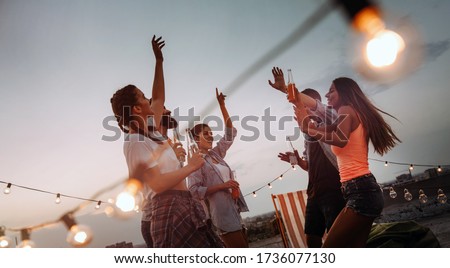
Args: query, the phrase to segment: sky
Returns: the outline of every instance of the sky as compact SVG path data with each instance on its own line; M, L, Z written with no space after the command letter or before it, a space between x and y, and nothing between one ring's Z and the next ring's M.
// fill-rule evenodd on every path
M215 97L216 86L227 95L226 103L230 114L240 118L234 123L239 133L225 159L236 172L243 193L248 194L265 185L290 168L289 164L278 160L277 154L291 149L284 139L294 134L295 123L290 119L292 108L283 95L269 87L267 80L272 79L271 68L276 65L285 70L292 69L297 88L315 87L324 97L334 77L345 76L355 79L377 107L395 116L399 120L387 119L402 142L385 156L378 156L370 149L369 158L406 163L446 165L450 163L448 134L450 130L450 96L448 87L450 35L448 30L450 1L440 0L378 1L394 24L400 19L408 19L420 34L423 57L420 65L410 73L394 81L375 81L359 73L354 67L360 54L356 43L360 38L351 28L341 12L334 9L291 46L276 53L243 79L237 79L313 14L325 1L287 0L277 1L255 0L208 1L204 0L175 1L51 1L0 0L0 158L0 181L47 191L85 198L90 198L100 191L126 179L128 172L123 153L123 135L118 136L109 100L116 90L128 84L135 84L150 97L153 80L154 58L150 43L153 35L162 36L167 43L163 49L167 107L185 116L191 108L199 116L221 116ZM56 205L54 195L13 187L8 195L0 194L0 224L10 229L19 229L53 221L81 204L81 200L65 198ZM89 247L101 247L123 241L144 244L140 231L140 213L127 220L107 216L104 212L105 205L95 211L93 203L74 214L77 222L91 227L95 236ZM257 192L257 197L245 197L251 212L242 213L242 217L250 217L275 210L270 195L305 189L307 184L307 172L288 170L281 181L274 181L272 189L265 187ZM39 247L71 247L65 242L66 228L60 223L33 231L30 237ZM370 160L370 168L380 183L390 182L407 170L406 166L386 166ZM107 200L116 196L124 187L120 185L93 199ZM303 138L299 137L292 142L295 148L303 152ZM20 241L19 232L7 231L7 235ZM285 118L288 122L280 127L280 118ZM188 124L181 122L182 129Z

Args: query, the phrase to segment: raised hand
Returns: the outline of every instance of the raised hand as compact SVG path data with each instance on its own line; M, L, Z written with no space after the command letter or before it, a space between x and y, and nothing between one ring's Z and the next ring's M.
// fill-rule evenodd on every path
M205 161L202 154L198 152L194 152L191 156L191 154L188 154L188 165L192 167L195 170L200 169L205 163Z
M274 77L274 82L272 83L269 79L268 81L270 86L284 93L287 93L287 88L285 83L283 71L279 68L277 67L273 67L272 72L272 73Z
M162 37L156 38L155 34L152 39L152 46L153 50L156 60L164 61L163 60L162 48L165 46L165 42L166 41L162 40Z
M221 91L219 95L219 93L218 88L216 88L216 97L219 104L221 106L225 105L225 101L226 95L224 95Z

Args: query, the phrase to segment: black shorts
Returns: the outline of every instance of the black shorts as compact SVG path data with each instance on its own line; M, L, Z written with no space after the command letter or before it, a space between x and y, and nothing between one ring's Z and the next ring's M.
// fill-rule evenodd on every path
M307 200L306 210L305 215L305 234L317 236L321 237L324 235L325 231L329 231L336 218L344 207L345 203L344 199L339 191L338 193L329 194L318 197L316 197Z

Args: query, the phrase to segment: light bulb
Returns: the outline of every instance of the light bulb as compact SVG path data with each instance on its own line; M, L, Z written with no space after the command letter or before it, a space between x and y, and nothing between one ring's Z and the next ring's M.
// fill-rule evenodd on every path
M388 165L388 161L385 161L385 162L384 166L387 167Z
M293 164L292 166L292 170L294 170L295 172L296 168Z
M13 244L13 242L11 238L10 238L5 235L6 228L4 226L0 226L0 248L11 248Z
M102 202L103 201L98 201L97 206L96 204L95 209L99 209Z
M447 197L444 193L442 189L440 189L439 188L438 193L437 199L439 203L443 204L447 203Z
M394 187L390 187L389 190L389 194L392 199L395 199L397 196L397 194L393 188Z
M277 178L280 180L284 179L283 178L283 174L282 174Z
M401 36L394 32L389 30L384 30L377 33L372 39L367 42L366 49L366 54L368 62L373 66L377 68L386 67L392 65L397 59L398 55L402 52L405 47L405 43Z
M67 235L66 240L68 243L75 247L82 247L87 245L92 241L93 237L92 231L88 226L75 224L71 228L70 226L70 230Z
M119 218L123 219L127 219L133 217L139 209L141 209L143 198L142 194L139 190L141 184L137 185L133 182L127 184L127 186L125 190L118 194L114 203L115 204L114 209L114 213L113 215Z
M418 69L423 62L424 48L424 42L419 30L410 19L406 16L385 11L382 14L373 10L367 9L368 12L361 11L361 20L358 17L356 28L360 31L354 35L353 45L349 46L352 54L356 56L354 61L356 70L367 79L386 84L399 80Z
M414 168L413 164L410 164L409 170L411 170L411 172Z
M404 191L404 197L406 201L411 201L413 197L412 194L408 191L409 190L405 188Z
M255 191L253 193L253 197L256 197L257 195Z
M10 183L8 183L3 192L5 193L3 194L9 194L11 192L11 188L12 184Z
M55 201L56 204L60 204L61 202L61 197L60 193L57 193L57 195Z
M442 172L442 169L440 165L439 165L437 169L437 172Z
M425 192L421 189L419 191L419 201L424 204L425 203L427 203L428 199L427 195L423 193Z
M9 248L13 247L13 243L12 239L6 236L0 236L0 248Z
M16 247L19 248L35 248L36 246L36 245L33 241L29 240L22 240L22 242Z
M269 183L268 185L269 189L272 189L273 188L271 184Z

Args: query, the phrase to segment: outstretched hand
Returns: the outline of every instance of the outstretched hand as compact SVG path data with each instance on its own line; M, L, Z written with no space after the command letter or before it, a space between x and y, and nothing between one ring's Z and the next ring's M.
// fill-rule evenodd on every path
M153 50L156 60L160 60L163 61L163 58L162 49L165 45L165 41L161 39L163 38L162 37L156 38L155 34L152 39L152 46Z
M216 97L219 104L221 106L225 105L225 101L226 95L224 95L221 91L219 95L219 93L218 88L216 88Z
M274 77L274 82L272 83L269 79L268 81L270 86L284 93L287 93L287 89L286 86L283 72L280 68L276 67L273 67L272 69L272 73Z

